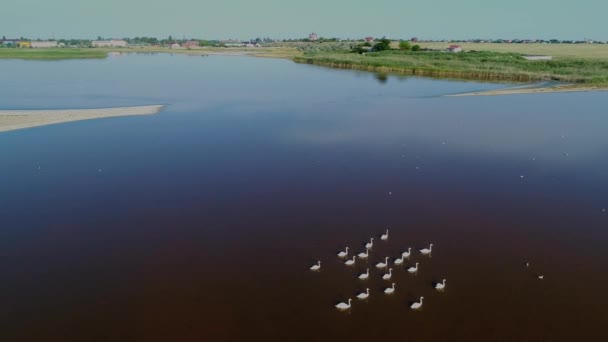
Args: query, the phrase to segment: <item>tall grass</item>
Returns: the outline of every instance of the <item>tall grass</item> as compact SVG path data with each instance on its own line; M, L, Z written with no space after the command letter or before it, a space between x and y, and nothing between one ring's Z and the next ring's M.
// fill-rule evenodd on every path
M578 83L608 85L608 61L604 60L578 59L569 59L530 61L523 58L520 54L514 53L479 52L454 53L436 52L408 52L392 51L375 52L364 55L350 53L310 53L294 57L294 61L301 63L308 63L343 68L348 68L388 72L395 72L426 76L451 77L490 80L507 80L518 81L551 80Z

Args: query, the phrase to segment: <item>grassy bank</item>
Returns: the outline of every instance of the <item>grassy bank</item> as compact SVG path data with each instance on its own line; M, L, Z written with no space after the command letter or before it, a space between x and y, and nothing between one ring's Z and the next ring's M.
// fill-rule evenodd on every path
M64 48L34 49L12 48L0 48L0 59L14 59L37 60L53 60L76 59L99 59L107 57L107 52L94 49Z
M419 52L397 51L391 50L360 55L360 54L344 52L320 53L310 53L294 57L294 61L331 67L355 69L392 73L400 73L424 76L462 78L467 79L517 81L526 82L544 80L551 80L581 84L608 86L608 60L592 59L577 59L563 58L547 61L528 61L517 53L477 52L450 53L440 52Z

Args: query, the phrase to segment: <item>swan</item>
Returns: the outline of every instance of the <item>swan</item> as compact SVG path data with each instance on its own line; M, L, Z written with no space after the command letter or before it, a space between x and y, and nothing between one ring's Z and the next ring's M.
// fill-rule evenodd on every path
M342 302L334 306L339 310L345 310L350 308L351 307L351 303L352 299L349 298L348 303L349 304Z
M356 258L354 255L352 260L347 260L345 263L345 265L350 266L355 264L355 258Z
M407 252L403 252L402 255L403 258L409 258L411 254L411 247L409 247Z
M445 288L446 282L446 278L445 280L444 278L442 283L438 283L435 285L435 289L440 290L446 289Z
M538 277L537 275L538 279L542 280L543 278L544 280L544 275L538 275Z
M397 265L401 265L403 263L404 259L403 257L399 258L398 258L394 260L394 264Z
M359 253L358 256L358 257L363 259L368 258L369 254L369 249L365 249L367 250L364 252Z
M371 238L369 244L368 242L365 246L366 249L371 249L373 246L373 240L375 239Z
M360 274L358 278L362 280L368 279L369 277L369 268L368 268L366 273L364 273Z
M420 302L415 302L410 306L412 310L413 309L416 310L421 308L422 306L424 297L421 297L420 300Z
M369 296L369 287L368 289L367 287L366 292L363 292L357 295L357 298L362 299L367 299Z
M386 241L388 238L389 230L387 229L385 234L381 235L381 240L382 240Z
M389 273L384 274L382 278L382 279L386 280L390 280L392 276L392 268L390 268L389 271Z
M321 263L322 262L318 261L318 264L311 266L310 269L312 271L318 271L321 267Z
M420 250L420 253L424 255L427 255L431 253L432 252L432 248L433 244L430 244L430 245L428 249L426 248Z
M416 273L418 271L418 267L419 263L417 263L416 262L415 267L410 267L408 270L409 273Z
M379 268L383 268L387 267L388 263L388 259L390 258L386 257L384 263L381 262L376 264L376 267Z
M347 256L348 254L349 247L346 247L345 251L342 251L337 254L338 256L342 258Z
M395 289L395 283L392 283L392 287L386 288L384 291L385 294L390 294L394 293Z
M369 268L368 268L366 273L363 273L359 274L359 279L364 280L364 279L368 279L369 277Z

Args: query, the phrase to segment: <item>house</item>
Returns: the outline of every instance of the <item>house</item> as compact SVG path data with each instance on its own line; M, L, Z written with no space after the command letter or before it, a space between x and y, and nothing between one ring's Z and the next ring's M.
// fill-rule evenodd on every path
M59 46L57 42L55 41L32 41L31 44L31 48L54 48Z
M313 33L309 34L309 40L312 41L317 41L319 38L317 34L316 33Z
M182 46L189 49L199 47L199 42L195 40L191 40L186 42L182 45Z
M18 47L21 48L31 48L31 43L28 41L19 41L17 44Z
M449 52L456 53L464 51L460 45L452 45L447 48L448 53Z
M371 37L366 37L363 39L367 42L372 42L376 39L375 38L370 36Z
M15 46L18 44L19 40L15 39L6 39L4 36L2 40L0 40L0 45L5 46Z
M111 40L102 40L92 41L92 46L95 47L127 47L128 43L124 40L113 39Z
M178 49L182 48L180 44L176 43L174 43L170 45L170 48L173 49Z

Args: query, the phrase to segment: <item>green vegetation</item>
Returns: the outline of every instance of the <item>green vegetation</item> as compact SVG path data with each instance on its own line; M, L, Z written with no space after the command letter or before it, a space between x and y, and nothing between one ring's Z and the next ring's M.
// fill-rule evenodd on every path
M15 59L38 60L51 60L74 59L99 59L106 58L107 52L95 49L65 48L33 49L25 48L0 48L0 59Z
M294 57L295 62L322 65L341 68L348 68L384 72L393 72L425 76L463 78L483 80L497 80L520 81L552 80L585 84L608 86L608 60L561 59L538 61L530 61L523 58L519 53L472 52L452 53L428 51L405 51L389 50L364 54L346 53L310 53Z
M399 50L406 51L411 50L412 48L411 44L407 41L400 41L399 44Z

